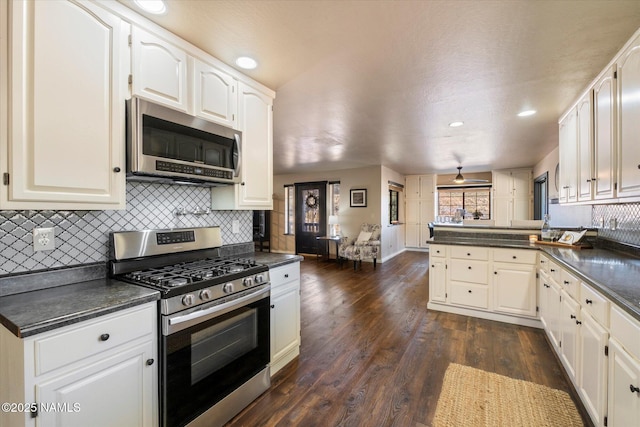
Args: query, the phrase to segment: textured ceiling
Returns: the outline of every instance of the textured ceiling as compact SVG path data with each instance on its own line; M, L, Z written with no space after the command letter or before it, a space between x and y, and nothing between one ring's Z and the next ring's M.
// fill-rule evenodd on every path
M244 73L277 91L274 107L274 170L276 174L340 169L382 164L402 174L453 173L459 163L469 172L501 168L533 166L558 145L557 119L640 26L640 1L553 1L540 0L514 1L239 1L167 0L168 14L157 17L144 15L233 67L236 56L251 55L260 63L257 69ZM517 118L518 111L531 108L539 113L529 118ZM449 128L449 122L463 120L463 127ZM133 9L130 0L119 0Z

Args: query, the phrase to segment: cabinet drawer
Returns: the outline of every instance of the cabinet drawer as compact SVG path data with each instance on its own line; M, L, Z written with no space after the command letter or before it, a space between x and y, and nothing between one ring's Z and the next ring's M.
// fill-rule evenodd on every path
M489 249L482 247L458 246L450 246L450 252L451 258L467 259L480 260L488 260L488 253Z
M581 282L580 296L581 295L580 301L582 308L587 311L604 327L608 328L609 324L609 301L585 283Z
M564 290L577 301L580 301L580 281L574 276L566 270L562 269L560 276L560 281L559 283Z
M429 256L432 257L445 257L446 255L446 246L430 244L429 247Z
M516 263L534 265L536 264L537 251L533 250L502 249L493 249L493 260L499 262Z
M451 289L450 302L453 304L477 308L488 309L488 287L484 285L480 285L464 283L459 283L451 282Z
M556 282L556 284L561 284L561 273L562 269L555 263L549 260L548 265L549 270L548 270L550 278Z
M488 264L486 261L466 260L453 259L450 263L451 267L450 272L449 272L451 280L475 283L488 284Z
M546 256L540 255L539 257L538 264L538 268L543 271L549 273L550 264L549 260Z
M632 318L626 313L616 306L611 305L610 316L610 332L611 336L616 338L634 357L640 359L640 340L637 338L640 337L640 322Z
M300 279L300 266L298 261L294 263L288 264L283 266L270 269L269 274L272 288L277 287L292 281Z
M154 303L142 307L138 307L91 320L66 328L62 331L34 340L35 371L36 375L42 374L82 359L111 349L134 339L154 333L154 326L157 322L156 315L156 305Z

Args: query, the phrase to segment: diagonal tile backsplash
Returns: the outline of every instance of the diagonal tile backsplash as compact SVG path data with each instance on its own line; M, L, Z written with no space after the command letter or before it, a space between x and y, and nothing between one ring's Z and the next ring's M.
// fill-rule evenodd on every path
M209 189L200 187L127 182L127 210L88 211L0 211L0 275L97 262L106 262L108 258L108 232L113 231L208 226L220 226L224 245L252 242L252 211L216 211L203 215L175 215L177 209L184 208L188 211L204 209L211 206L211 193ZM34 252L32 245L32 230L37 227L55 227L56 249L49 251ZM239 220L240 232L235 234L231 231L233 220Z
M604 238L614 241L640 247L640 203L625 203L623 204L597 205L593 206L592 215L592 225L598 229L598 236Z

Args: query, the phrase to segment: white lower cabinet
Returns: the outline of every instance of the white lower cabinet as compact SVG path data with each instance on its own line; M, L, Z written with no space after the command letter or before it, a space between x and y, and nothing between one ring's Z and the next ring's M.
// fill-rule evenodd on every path
M608 420L608 426L636 426L640 425L640 361L627 352L615 339L610 340L609 353L610 362L609 367Z
M451 312L530 326L540 326L537 318L536 277L537 251L530 250L491 248L474 246L442 245L430 245L429 300L428 309Z
M17 402L37 405L37 416L33 417L31 413L0 412L0 425L37 427L126 426L152 427L158 425L158 380L156 303L152 302L26 338L20 339L4 328L0 329L0 340L3 350L0 356L0 378L3 385L0 391L0 399L4 402Z
M632 318L617 307L612 306L610 312L609 368L608 389L608 426L618 427L627 426L640 426L640 339L640 322Z
M271 372L272 376L299 355L300 339L300 262L270 269L271 288Z
M606 355L609 332L603 327L589 314L583 309L582 314L580 333L578 337L578 352L581 356L581 361L577 375L578 390L584 404L592 420L598 420L597 425L603 425L606 414L607 386L607 359Z
M560 339L559 345L560 351L560 358L571 379L575 384L576 372L579 361L578 348L578 339L579 327L581 322L580 317L580 305L563 290L561 294L560 315L559 319Z
M535 317L536 311L535 264L529 264L501 263L493 262L493 271L494 310L502 313Z

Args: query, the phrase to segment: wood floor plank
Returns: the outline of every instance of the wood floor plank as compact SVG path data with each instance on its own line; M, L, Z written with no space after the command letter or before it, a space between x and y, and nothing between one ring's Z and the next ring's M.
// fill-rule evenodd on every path
M341 268L334 262L318 262L312 257L301 263L301 353L299 358L285 367L272 380L272 387L229 423L227 427L250 426L355 426L360 427L377 426L423 427L431 425L445 372L450 362L458 363L568 391L570 387L541 330L427 310L428 290L428 252L406 252L376 267L366 263L355 272L350 264Z

